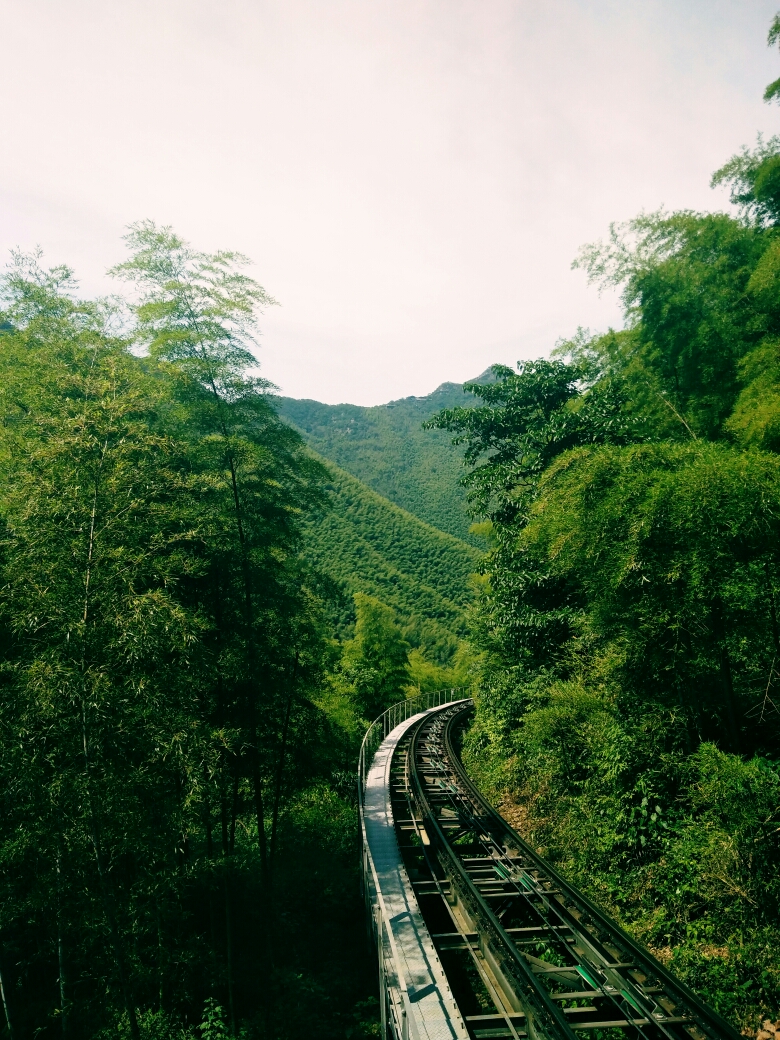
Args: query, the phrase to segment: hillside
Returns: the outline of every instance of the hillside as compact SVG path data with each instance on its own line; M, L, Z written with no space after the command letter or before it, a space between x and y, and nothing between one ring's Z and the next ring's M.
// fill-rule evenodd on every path
M473 396L464 392L461 384L443 383L436 391L424 397L409 397L380 406L364 407L349 404L329 405L310 400L279 398L277 404L280 415L298 429L313 450L333 462L387 499L433 526L462 540L477 544L477 540L469 534L470 519L463 490L459 484L463 469L461 449L452 445L450 435L442 431L422 429L422 423L440 409L474 404ZM490 373L479 379L493 379Z
M470 575L477 569L480 553L474 547L428 524L381 496L344 470L323 459L331 471L332 508L323 515L309 522L306 528L306 555L314 565L350 592L361 591L377 597L394 609L409 641L415 646L422 646L434 657L445 661L464 629L464 612L471 600ZM345 620L349 606L345 605L340 622Z

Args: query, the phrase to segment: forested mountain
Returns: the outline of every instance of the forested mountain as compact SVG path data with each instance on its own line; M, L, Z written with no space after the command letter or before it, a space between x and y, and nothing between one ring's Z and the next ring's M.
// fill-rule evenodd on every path
M456 650L458 640L466 636L466 610L472 598L470 576L478 569L481 553L469 545L433 527L377 494L356 478L325 460L321 460L331 476L327 486L332 496L327 510L304 524L305 554L312 564L351 593L362 592L375 597L392 608L410 645L422 648L430 659L446 663ZM351 597L340 614L341 625L352 618Z
M380 406L326 405L315 401L278 398L279 413L294 425L314 451L353 475L381 495L434 527L481 547L480 541L469 534L470 519L464 493L459 483L464 471L462 452L451 445L450 438L436 431L423 432L422 424L440 409L473 404L473 398L465 392L460 384L445 383L426 397L409 397Z

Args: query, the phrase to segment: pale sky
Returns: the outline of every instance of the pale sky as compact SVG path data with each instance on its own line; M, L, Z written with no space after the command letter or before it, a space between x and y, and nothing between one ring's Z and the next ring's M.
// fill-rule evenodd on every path
M75 266L85 295L117 290L103 272L124 256L121 234L128 222L147 217L172 226L199 249L236 248L253 258L253 274L281 304L262 316L261 372L290 396L369 405L430 391L445 380L463 381L493 363L541 356L580 325L598 330L621 321L616 299L600 297L570 265L580 245L606 235L609 222L658 208L726 208L726 195L709 189L710 173L759 132L780 133L780 109L760 100L766 84L780 75L780 52L766 48L766 34L780 0L148 0L0 0L2 135L0 139L0 255L41 245L47 261Z

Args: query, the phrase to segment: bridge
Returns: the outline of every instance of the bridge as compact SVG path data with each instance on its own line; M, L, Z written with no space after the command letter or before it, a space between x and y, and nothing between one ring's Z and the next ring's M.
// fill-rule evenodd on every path
M591 1033L589 1040L640 1038L647 1040L740 1040L739 1034L587 898L567 882L516 833L471 783L457 753L459 738L473 708L470 698L457 699L455 691L443 691L401 702L384 713L367 732L360 755L358 776L364 892L378 959L382 1040L576 1040L576 1034Z

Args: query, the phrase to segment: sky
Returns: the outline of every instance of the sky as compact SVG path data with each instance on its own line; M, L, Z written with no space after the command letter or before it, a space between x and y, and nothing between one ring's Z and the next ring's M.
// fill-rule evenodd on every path
M12 248L43 248L45 261L74 266L85 296L118 291L104 271L124 257L123 228L142 217L171 226L199 250L234 249L251 257L253 275L279 303L261 315L260 372L289 396L368 405L430 392L443 381L471 379L491 364L541 357L580 326L600 330L622 323L616 294L600 295L571 264L580 246L606 236L610 223L660 208L725 209L728 195L709 188L710 173L759 133L780 133L780 108L762 103L763 87L780 75L780 52L766 47L766 34L780 0L213 0L1 0L0 263Z

